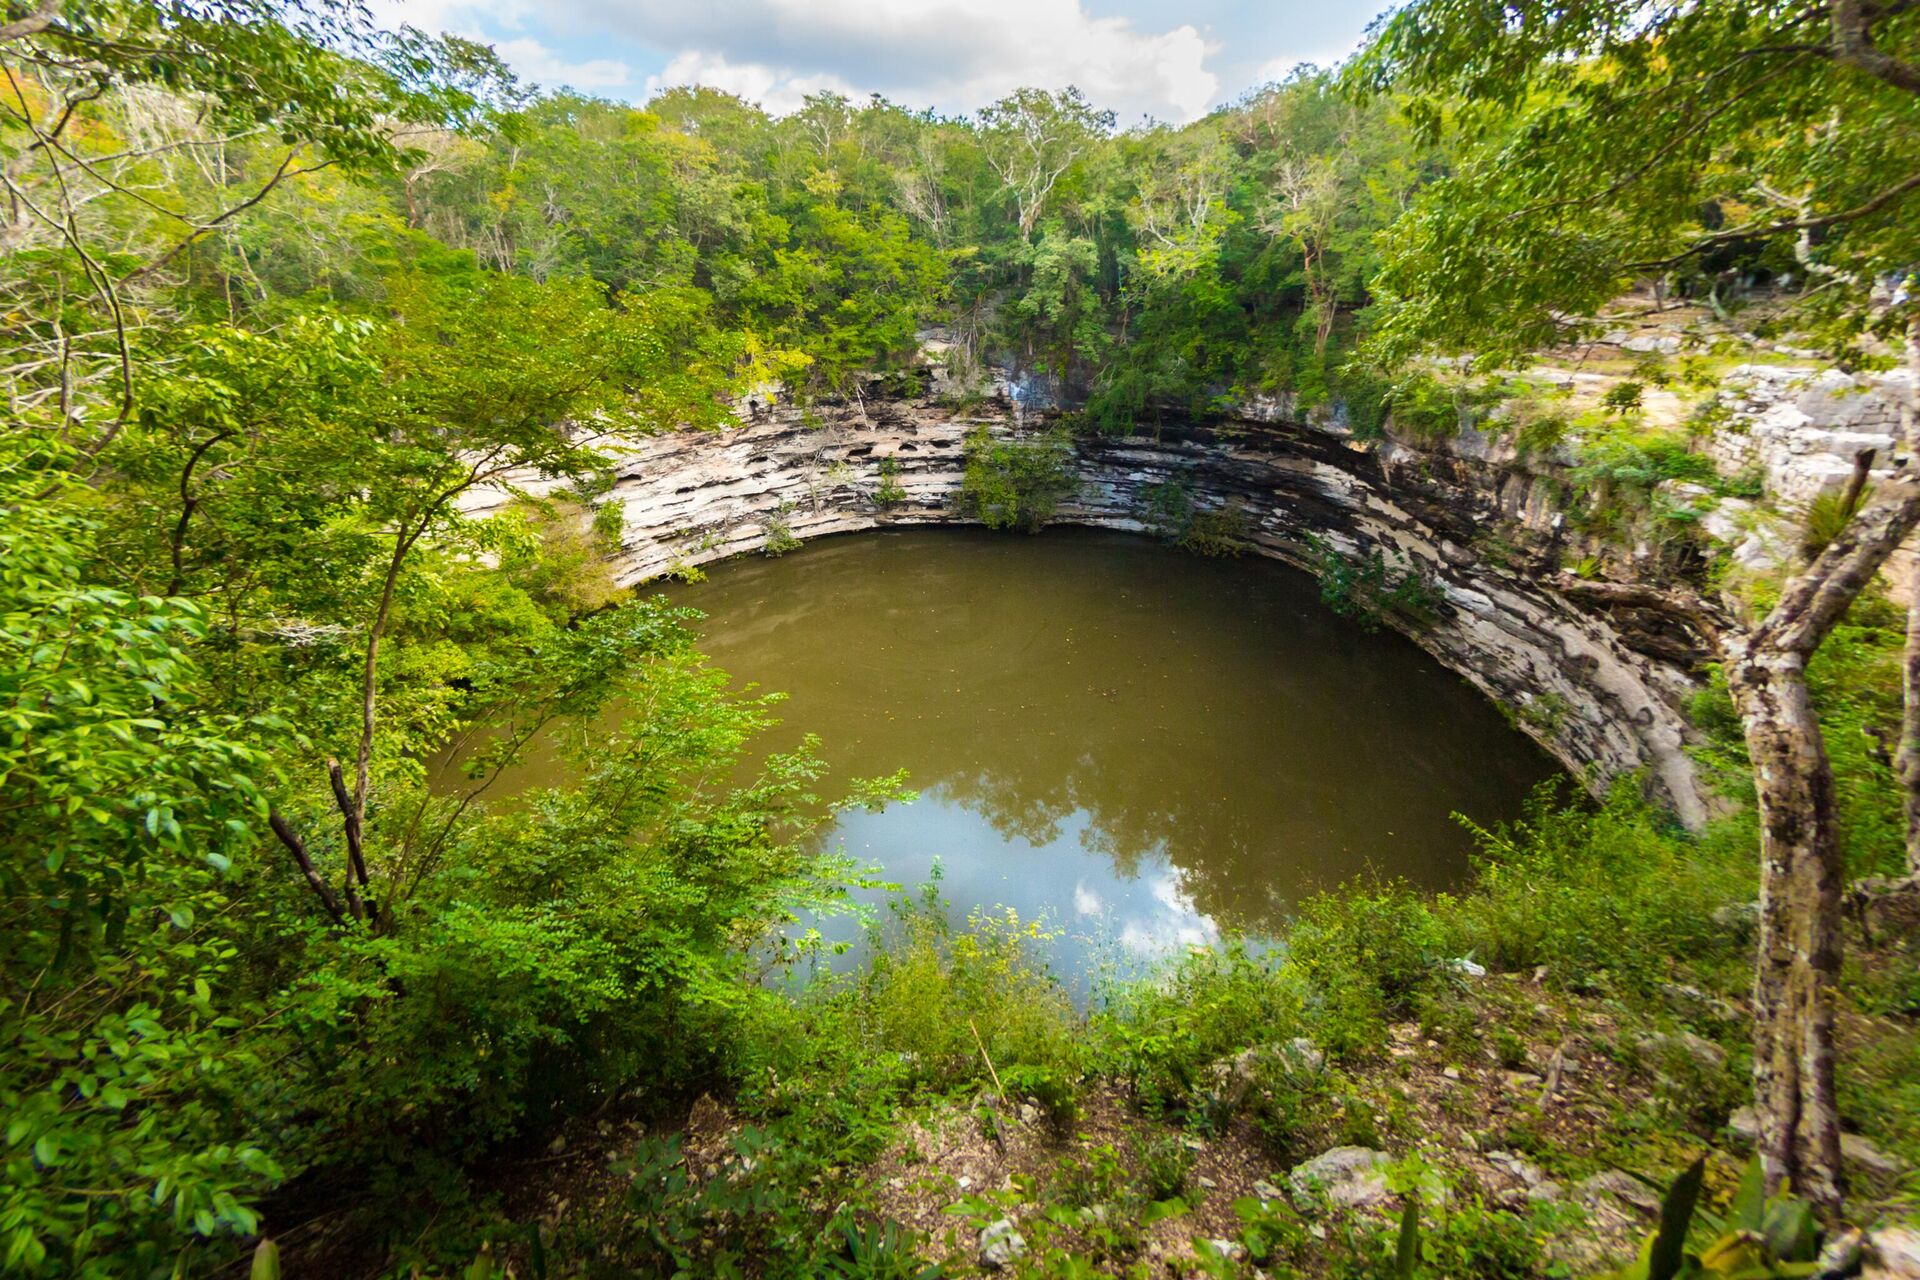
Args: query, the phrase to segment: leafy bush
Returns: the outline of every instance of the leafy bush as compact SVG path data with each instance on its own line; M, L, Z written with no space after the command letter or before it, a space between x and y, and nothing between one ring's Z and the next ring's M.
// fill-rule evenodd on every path
M839 997L851 1001L860 1036L871 1051L898 1057L912 1082L943 1089L990 1079L984 1055L1001 1074L1027 1067L1023 1080L1052 1075L1050 1090L1063 1089L1082 1069L1083 1053L1078 1032L1079 1017L1067 992L1034 956L1049 936L1034 922L1023 922L1010 909L999 913L975 911L960 929L952 927L937 903L897 904L890 938L875 948L871 965Z
M645 1275L757 1275L798 1278L831 1275L856 1280L932 1280L942 1272L918 1258L916 1237L891 1222L861 1224L844 1211L829 1218L814 1206L810 1192L817 1180L819 1152L795 1125L767 1128L748 1126L732 1137L730 1152L707 1178L693 1177L678 1135L644 1139L621 1169L629 1178L617 1240L582 1240L574 1246L582 1257L604 1257L609 1244L618 1245L622 1259Z
M1000 438L981 426L968 435L965 446L965 469L959 500L962 510L993 529L1015 529L1035 533L1049 521L1061 501L1077 492L1078 484L1073 475L1074 453L1070 438L1062 428L1022 438Z
M803 545L802 541L793 534L789 523L792 511L791 504L782 503L774 514L768 517L764 523L764 540L762 550L767 557L778 557L795 550Z
M1179 543L1182 548L1208 557L1231 557L1240 555L1247 549L1249 532L1245 515L1239 505L1230 499L1223 506L1196 513Z
M896 458L882 458L877 465L878 482L873 494L874 503L885 511L906 501L907 493L899 481L900 465Z
M1094 1014L1094 1033L1100 1062L1128 1083L1139 1103L1154 1111L1188 1111L1197 1101L1195 1092L1207 1083L1207 1069L1219 1060L1250 1045L1284 1041L1302 1032L1303 991L1277 957L1255 956L1236 942L1221 949L1184 952L1163 974L1117 986L1105 993L1104 1007Z
M1240 506L1231 499L1218 507L1203 510L1197 506L1189 486L1182 480L1172 479L1147 487L1143 492L1135 514L1147 530L1164 541L1197 554L1213 557L1236 556L1246 550L1248 534L1246 518Z
M1332 1054L1376 1052L1384 1043L1386 1024L1411 1012L1414 997L1436 978L1447 942L1443 925L1419 895L1404 885L1390 884L1369 888L1360 886L1307 899L1286 935L1286 966L1313 995L1308 1014L1313 1039Z
M1311 553L1310 568L1320 581L1322 601L1334 611L1359 623L1364 629L1375 630L1390 615L1421 626L1430 625L1446 602L1444 592L1427 570L1409 561L1396 568L1377 550L1363 555L1343 553L1318 536L1308 535L1307 544Z
M1690 837L1623 783L1600 807L1562 806L1557 784L1547 783L1536 791L1520 821L1489 830L1471 826L1479 843L1472 889L1441 904L1439 916L1451 954L1472 953L1495 970L1522 970L1545 964L1553 981L1589 989L1620 988L1646 993L1672 977L1675 963L1732 967L1743 960L1741 940L1713 920L1715 909L1752 895L1752 875L1744 824L1726 826L1703 838Z
M264 827L259 778L271 771L248 720L211 712L194 694L200 674L191 649L207 624L197 605L100 589L82 576L96 531L90 523L14 493L0 492L0 700L10 711L0 723L0 928L7 940L0 962L0 1109L6 1123L0 1163L0 1271L143 1274L163 1269L194 1238L249 1234L259 1222L251 1203L281 1176L263 1117L237 1118L236 1092L261 1068L257 1045L234 1045L234 1029L270 1015L237 973L228 917L248 911L235 897L232 869Z
M1153 1201L1166 1201L1181 1195L1186 1191L1196 1160L1194 1152L1178 1134L1159 1134L1150 1138L1140 1149L1139 1162L1142 1188L1147 1198Z
M1178 544L1186 535L1194 516L1194 501L1190 486L1179 478L1157 482L1141 490L1135 514L1150 534L1166 542Z
M1058 1067L1017 1064L999 1072L1001 1081L1011 1098L1028 1100L1035 1105L1056 1133L1070 1132L1081 1115L1076 1080Z

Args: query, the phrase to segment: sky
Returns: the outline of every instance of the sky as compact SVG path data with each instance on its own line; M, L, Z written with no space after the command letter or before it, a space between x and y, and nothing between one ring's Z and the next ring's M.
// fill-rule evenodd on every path
M430 32L447 32L491 43L524 81L641 104L662 88L695 83L733 92L776 113L794 110L808 94L830 90L858 98L877 92L906 107L967 114L1021 86L1079 87L1097 106L1112 109L1123 127L1150 118L1182 124L1307 60L1329 65L1353 51L1382 0L701 0L372 0L373 13L385 26L406 23Z

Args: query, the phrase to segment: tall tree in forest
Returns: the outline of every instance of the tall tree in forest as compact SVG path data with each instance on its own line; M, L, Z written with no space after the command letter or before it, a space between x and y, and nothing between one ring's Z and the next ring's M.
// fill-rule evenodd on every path
M404 120L451 124L475 107L476 98L440 74L450 49L468 66L497 65L485 48L375 31L357 6L342 0L217 0L213 3L130 0L47 0L28 9L10 4L0 30L0 180L0 246L12 268L0 279L9 361L0 372L16 415L50 425L49 444L91 456L108 446L134 411L138 329L156 314L155 288L188 263L193 249L304 173L337 166L366 172L389 167L403 154Z
M1026 87L980 111L981 139L988 159L1014 204L1020 239L1031 240L1059 179L1113 127L1113 113L1095 109L1076 88L1054 93Z
M1908 284L1920 222L1920 30L1908 8L1836 0L1799 6L1594 0L1571 3L1418 0L1382 21L1352 75L1362 89L1407 94L1406 111L1431 136L1455 129L1468 150L1457 174L1433 185L1394 230L1378 287L1388 306L1373 347L1388 360L1435 348L1473 351L1489 364L1590 332L1601 309L1646 275L1699 275L1717 253L1812 279L1798 318L1857 361L1903 347L1920 372L1920 316ZM1841 849L1834 829L1832 772L1806 690L1805 661L1920 518L1920 487L1904 469L1879 488L1878 500L1793 581L1763 621L1725 632L1721 646L1754 761L1762 840L1762 927L1755 983L1755 1088L1762 1115L1761 1153L1769 1179L1835 1206L1843 1188L1834 1097L1832 1027L1840 954ZM1920 782L1919 742L1902 745L1909 776ZM1909 698L1908 737L1919 734L1920 696Z

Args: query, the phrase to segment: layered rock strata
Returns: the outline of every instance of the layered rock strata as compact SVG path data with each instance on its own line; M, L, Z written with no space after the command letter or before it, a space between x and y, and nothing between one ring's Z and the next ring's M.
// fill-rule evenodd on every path
M1177 483L1200 509L1235 506L1248 551L1309 568L1327 553L1382 554L1395 566L1418 569L1445 598L1431 622L1399 624L1414 641L1510 711L1516 723L1596 792L1625 774L1642 773L1655 794L1691 827L1704 822L1712 807L1689 757L1684 701L1696 688L1682 640L1660 634L1658 621L1587 612L1556 591L1562 519L1551 500L1552 484L1522 468L1491 462L1470 446L1438 451L1354 444L1337 425L1301 426L1268 420L1179 427L1076 444L1080 489L1059 507L1056 522L1143 531L1150 490ZM626 529L615 570L628 585L795 540L883 527L969 522L959 500L967 435L978 428L1011 435L1035 429L1012 399L993 398L969 409L899 398L810 411L760 402L749 406L742 426L721 432L678 432L649 439L620 457L608 501L621 505Z

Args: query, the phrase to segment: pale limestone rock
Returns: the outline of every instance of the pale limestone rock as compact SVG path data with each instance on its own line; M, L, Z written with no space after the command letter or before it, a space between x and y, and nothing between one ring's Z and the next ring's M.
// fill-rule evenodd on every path
M1449 602L1432 624L1408 629L1411 638L1500 703L1517 706L1551 693L1564 713L1521 726L1596 791L1624 773L1645 773L1683 821L1697 828L1713 810L1687 750L1693 732L1683 709L1695 686L1691 674L1626 648L1606 616L1580 608L1521 573L1441 555L1444 541L1461 546L1508 500L1520 504L1528 527L1549 532L1560 518L1547 484L1514 487L1504 472L1458 459L1459 473L1437 489L1432 456L1397 444L1354 446L1318 430L1248 421L1229 434L1172 429L1155 437L1099 438L1079 444L1082 487L1059 507L1058 521L1137 531L1143 490L1177 477L1211 501L1233 501L1246 518L1251 552L1301 565L1308 533L1349 554L1385 547L1397 562L1420 562ZM930 401L887 399L877 390L859 406L761 406L746 424L722 431L669 433L636 441L615 458L615 485L605 499L623 510L623 548L613 564L619 583L634 584L763 548L768 520L776 519L798 539L874 528L963 522L955 501L964 475L964 439L978 427L1006 434L1021 411L1011 399L960 412ZM510 500L505 490L482 490L462 499L467 514L485 514ZM903 499L883 509L876 500L882 460L890 460ZM556 483L531 474L508 479L537 496ZM1418 502L1403 506L1402 474ZM1443 514L1439 527L1417 512Z
M1002 1269L1026 1254L1029 1245L1010 1219L1002 1218L990 1224L980 1232L978 1243L978 1255L981 1266L991 1270Z
M1383 1167L1392 1162L1386 1153L1362 1147L1344 1146L1331 1149L1296 1167L1289 1175L1289 1183L1296 1196L1310 1197L1317 1191L1337 1208L1360 1208L1378 1204L1389 1196Z

